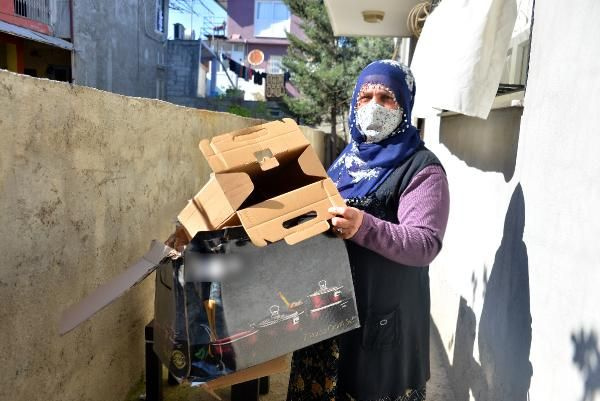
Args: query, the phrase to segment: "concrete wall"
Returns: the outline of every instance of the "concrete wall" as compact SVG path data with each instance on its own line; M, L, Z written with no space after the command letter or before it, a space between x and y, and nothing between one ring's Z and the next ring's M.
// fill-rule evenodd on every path
M182 97L191 98L197 98L200 60L200 42L196 40L169 40L167 47L167 58L168 62L167 71L166 100L170 101L174 98Z
M431 267L432 305L435 338L447 351L446 364L453 382L456 401L477 400L591 400L600 398L599 293L600 271L597 240L600 236L600 221L597 210L600 203L600 161L598 157L600 122L600 51L596 38L600 36L600 4L593 0L583 0L576 5L558 2L536 2L528 83L520 129L516 134L513 120L520 111L508 109L514 117L493 115L487 123L467 121L442 121L440 133L434 126L440 122L431 117L426 124L426 141L441 159L448 173L451 195L450 219L443 250Z
M153 279L148 279L94 317L63 337L57 336L57 322L62 311L120 272L144 253L152 238L165 239L173 229L175 216L209 176L209 169L197 146L200 139L255 124L259 121L226 114L185 108L159 101L125 97L96 90L0 71L0 244L0 367L0 400L96 401L121 400L143 373L143 326L153 318ZM318 134L309 130L308 135L319 140Z
M156 21L156 1L122 0L79 0L73 2L74 56L73 67L74 83L126 95L165 99L165 59L168 19L165 12L164 35L155 31Z

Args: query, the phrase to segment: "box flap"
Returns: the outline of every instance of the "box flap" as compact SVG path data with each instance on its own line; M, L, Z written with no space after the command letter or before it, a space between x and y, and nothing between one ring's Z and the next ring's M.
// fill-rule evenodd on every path
M232 209L237 210L252 192L254 188L254 186L248 174L241 172L239 173L228 173L214 174L214 177L219 184L223 194L225 195ZM209 202L211 199L200 199L201 202ZM210 204L211 209L214 205ZM205 205L209 205L209 203L205 203Z
M59 325L59 334L62 335L73 329L119 297L130 288L148 276L160 263L165 258L174 250L156 240L152 240L150 249L145 255L115 278L98 288L80 302L71 306L63 312Z
M199 147L211 168L216 173L242 169L245 165L256 163L260 164L262 170L267 170L278 166L275 156L288 151L309 146L310 143L294 121L286 118L280 121L275 121L216 136L211 139L205 139L200 142Z
M208 390L215 390L220 388L227 387L244 382L284 372L289 368L289 362L286 356L282 356L275 359L226 375L202 384L202 387Z
M193 238L198 231L208 231L221 228L225 223L230 222L236 211L250 194L254 187L252 182L248 174L241 172L233 173L212 174L207 184L191 199L183 210L179 213L178 218L179 222L184 226L189 238Z
M327 173L313 148L307 148L298 158L298 163L301 169L305 175L319 177L328 178Z
M331 179L325 179L260 203L242 210L237 213L249 237L256 246L265 246L269 243L284 239L288 244L292 245L327 230L329 226L328 220L332 217L328 210L331 206L345 206L345 202L340 195ZM310 216L304 221L298 221L298 225L289 224L302 216Z

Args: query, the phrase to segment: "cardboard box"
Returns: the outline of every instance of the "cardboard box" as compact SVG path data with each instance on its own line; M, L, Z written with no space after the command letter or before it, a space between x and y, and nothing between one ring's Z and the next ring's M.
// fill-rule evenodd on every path
M202 384L203 388L210 392L214 390L252 380L277 374L286 371L290 367L286 357L282 356L255 366L245 369L233 373Z
M291 245L328 230L331 216L327 211L329 207L346 205L334 184L329 178L316 153L295 122L290 119L284 119L217 136L209 140L202 140L199 145L200 149L213 171L210 180L189 202L177 217L191 238L199 231L207 231L242 224L254 245L261 247L282 239Z
M58 329L59 334L63 335L72 330L99 311L117 299L133 286L140 282L153 272L161 262L175 250L156 240L153 240L147 253L141 258L109 282L102 285L96 289L79 303L72 305L63 312L60 319Z

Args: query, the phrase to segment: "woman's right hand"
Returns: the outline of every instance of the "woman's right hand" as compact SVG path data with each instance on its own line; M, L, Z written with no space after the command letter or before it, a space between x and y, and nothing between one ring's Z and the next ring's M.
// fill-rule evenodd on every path
M339 238L348 239L353 237L359 229L363 220L364 212L356 208L350 207L331 207L328 211L335 216L332 219L333 230Z

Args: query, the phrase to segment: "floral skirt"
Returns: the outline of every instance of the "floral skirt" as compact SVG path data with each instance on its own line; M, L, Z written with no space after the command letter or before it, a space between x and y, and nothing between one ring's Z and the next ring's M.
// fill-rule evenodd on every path
M404 395L383 397L376 400L357 400L337 387L337 366L339 358L339 349L335 337L297 351L293 353L287 397L287 401L426 401L426 388L416 389L408 389Z

